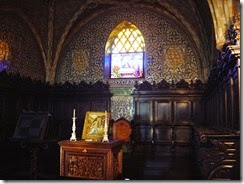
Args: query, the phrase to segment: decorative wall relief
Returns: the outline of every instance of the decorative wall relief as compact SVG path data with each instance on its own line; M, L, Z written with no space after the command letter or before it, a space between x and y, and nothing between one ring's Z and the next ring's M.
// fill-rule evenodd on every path
M164 52L165 57L165 61L167 65L175 70L177 67L181 67L180 66L184 61L183 49L181 47L177 46L172 46L165 49L165 54Z
M74 53L72 55L72 62L73 60L72 66L74 69L75 70L82 71L88 68L89 64L88 63L89 55L88 51L74 51Z
M165 76L164 78L168 81L172 80L173 79L174 81L178 81L181 79L183 79L189 82L194 79L198 77L196 63L187 61L186 57L186 50L187 50L184 46L176 45L177 46L173 45L166 48L165 47L164 56L165 65L164 70ZM168 77L166 76L170 76L170 78Z

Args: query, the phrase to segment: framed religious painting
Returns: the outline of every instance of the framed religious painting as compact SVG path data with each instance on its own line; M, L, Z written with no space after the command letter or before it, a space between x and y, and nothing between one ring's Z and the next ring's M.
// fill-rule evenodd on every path
M105 123L107 124L107 130L109 126L110 115L111 114L106 111L100 112L87 111L85 117L84 125L82 133L82 139L88 141L102 141L104 135Z

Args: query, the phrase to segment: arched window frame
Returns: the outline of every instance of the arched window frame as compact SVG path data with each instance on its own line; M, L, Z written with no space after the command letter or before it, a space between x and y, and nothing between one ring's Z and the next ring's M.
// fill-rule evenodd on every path
M107 41L105 50L104 67L104 74L105 78L110 79L116 79L120 78L125 79L131 79L135 78L136 79L145 77L145 60L146 56L145 51L145 42L143 37L139 29L135 25L127 21L123 21L115 27L109 36ZM124 64L125 61L128 67ZM119 45L118 42L123 43ZM129 58L126 60L123 58ZM130 62L127 61L130 60ZM123 62L123 67L122 65Z

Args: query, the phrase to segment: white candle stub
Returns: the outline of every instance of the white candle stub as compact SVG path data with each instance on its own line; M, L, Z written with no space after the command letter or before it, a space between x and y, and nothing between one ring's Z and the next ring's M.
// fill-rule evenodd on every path
M73 117L75 117L75 109L73 109Z

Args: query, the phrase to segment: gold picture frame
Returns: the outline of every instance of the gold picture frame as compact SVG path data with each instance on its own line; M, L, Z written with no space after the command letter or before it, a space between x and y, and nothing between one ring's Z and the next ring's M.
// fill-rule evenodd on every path
M106 112L107 111L99 112L89 111L87 112L86 112L84 125L82 133L82 138L83 140L92 141L102 141L104 134L105 119L107 118L107 127L109 127L110 113Z

